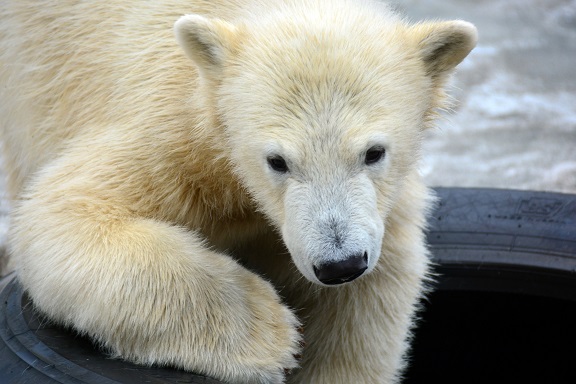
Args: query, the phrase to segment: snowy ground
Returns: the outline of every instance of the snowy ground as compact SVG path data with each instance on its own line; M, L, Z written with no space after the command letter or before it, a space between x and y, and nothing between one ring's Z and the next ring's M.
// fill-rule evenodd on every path
M452 94L459 102L447 120L441 122L440 129L432 132L427 142L422 170L430 185L530 189L576 193L576 0L394 0L396 7L414 20L429 18L449 19L456 18L468 20L476 24L480 34L479 45L461 66L454 81ZM5 236L7 204L0 199L0 246ZM0 180L0 197L3 189Z

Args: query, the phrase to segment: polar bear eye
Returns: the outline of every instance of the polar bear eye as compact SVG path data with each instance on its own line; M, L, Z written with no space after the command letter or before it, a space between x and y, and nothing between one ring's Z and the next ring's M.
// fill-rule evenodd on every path
M365 155L365 164L368 165L374 164L380 161L385 155L385 148L381 146L374 146L369 149L368 150Z
M272 170L273 170L280 173L284 173L288 172L288 167L286 161L281 156L275 155L273 156L269 156L267 159L268 164Z

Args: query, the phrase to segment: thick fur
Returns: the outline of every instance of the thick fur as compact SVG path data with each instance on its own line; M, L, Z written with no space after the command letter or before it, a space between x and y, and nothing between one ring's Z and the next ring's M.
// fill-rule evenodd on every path
M421 137L442 104L445 79L476 43L476 28L462 21L410 25L379 3L359 0L257 0L73 1L5 0L0 5L0 127L9 189L15 205L8 242L13 265L37 307L54 320L70 326L100 342L112 355L138 363L169 365L210 375L230 383L393 383L400 379L416 305L423 292L429 262L423 232L430 196L417 171ZM316 276L315 267L365 254L368 269L358 280L334 287L324 286ZM366 155L374 148L386 151L377 161L368 162ZM285 169L273 168L270 159L284 160Z

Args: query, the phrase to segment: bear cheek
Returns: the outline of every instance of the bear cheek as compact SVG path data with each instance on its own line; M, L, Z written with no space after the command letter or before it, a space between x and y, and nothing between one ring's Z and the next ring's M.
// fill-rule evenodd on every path
M289 221L282 226L281 231L283 240L291 256L292 260L302 275L308 280L315 283L318 282L315 276L312 264L308 259L305 250L297 240L297 232L291 226Z

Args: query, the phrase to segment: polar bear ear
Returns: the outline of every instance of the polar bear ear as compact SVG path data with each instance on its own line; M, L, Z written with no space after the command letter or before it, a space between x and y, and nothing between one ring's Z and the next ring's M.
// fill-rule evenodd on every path
M181 17L174 25L176 40L183 49L188 57L194 61L204 76L215 75L222 67L234 48L237 34L236 29L232 24L219 19L214 19L208 18L198 15L187 15Z
M475 47L477 40L477 29L473 24L463 21L459 21L436 22L418 24L412 27L417 40L416 42L422 59L426 66L427 73L433 77L440 77L447 74L459 64L470 52Z

